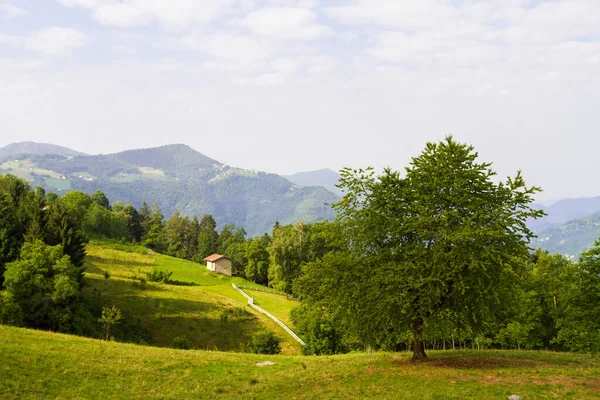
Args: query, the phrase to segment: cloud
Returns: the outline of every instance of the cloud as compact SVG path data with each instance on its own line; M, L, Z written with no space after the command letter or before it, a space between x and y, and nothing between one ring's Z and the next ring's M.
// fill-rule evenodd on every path
M314 40L333 33L331 28L317 23L317 16L316 12L304 8L278 7L269 7L250 12L240 23L252 32L259 35L279 40Z
M10 3L4 3L0 4L0 15L4 15L8 17L9 18L16 18L16 17L28 15L27 11L14 5Z
M186 26L197 23L205 23L214 19L231 7L235 7L237 3L233 0L125 0L121 1L111 0L56 0L63 5L71 7L81 7L91 10L95 19L104 24L121 27L129 27L146 25L155 22L174 27Z
M36 32L32 35L25 39L24 44L27 49L47 55L57 55L62 54L74 49L85 46L88 42L87 35L81 31L72 28L53 26Z
M256 67L262 65L273 54L274 50L267 40L263 39L240 35L225 33L218 33L214 34L192 34L185 36L182 40L182 46L203 52L211 56L218 61L225 62L231 62L237 64L239 68Z
M81 31L71 28L65 27L51 26L35 32L27 36L21 36L0 34L0 43L4 43L14 47L36 52L44 55L51 56L60 55L84 46L88 43L88 38L86 34Z

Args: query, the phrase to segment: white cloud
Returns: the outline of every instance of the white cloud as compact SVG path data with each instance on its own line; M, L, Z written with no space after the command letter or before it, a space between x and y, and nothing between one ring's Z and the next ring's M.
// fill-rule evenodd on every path
M280 40L314 40L332 33L332 29L317 22L317 15L314 11L303 8L279 7L273 7L269 8L263 8L250 13L240 22L255 34Z
M120 1L114 0L58 0L58 2L66 6L76 6L89 9L93 12L94 18L103 24L123 27L138 26L156 22L174 27L186 26L196 23L205 23L212 20L230 8L236 6L236 2L232 0L124 0ZM242 3L237 5L243 7Z
M9 18L16 18L16 17L28 15L27 11L14 5L10 3L4 3L0 4L0 15L4 15L8 17Z
M261 66L273 53L273 48L266 40L245 36L223 33L200 35L198 34L192 34L183 38L182 43L185 47L203 52L214 57L217 61L237 63L240 68Z
M46 55L57 55L62 54L74 49L85 46L88 42L87 34L72 28L53 26L41 30L26 38L24 42L26 48Z
M65 27L52 26L37 31L27 36L20 36L0 34L0 43L4 43L14 47L36 52L45 55L51 56L63 54L80 47L84 46L89 42L86 34L76 29Z

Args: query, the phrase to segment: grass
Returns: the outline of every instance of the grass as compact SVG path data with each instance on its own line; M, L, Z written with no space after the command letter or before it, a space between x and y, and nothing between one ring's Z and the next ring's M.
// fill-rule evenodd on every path
M197 398L295 398L302 399L325 398L472 399L505 399L513 393L528 399L596 399L600 397L600 359L589 356L562 353L517 351L463 351L429 352L430 360L420 363L411 362L409 354L376 353L372 355L354 354L327 357L301 356L269 356L199 351L187 351L116 343L26 329L0 326L0 398L104 398L157 398L174 399ZM268 360L275 362L273 366L257 367L255 363Z
M152 338L149 344L168 348L175 337L185 335L193 348L227 351L244 351L253 334L263 330L273 331L281 342L283 354L300 354L301 348L290 336L271 320L248 306L245 298L232 288L232 283L261 287L241 278L231 277L211 272L203 265L150 252L138 247L128 247L114 243L92 243L87 246L87 252L84 296L93 299L99 292L105 306L115 305L121 310L128 321L132 321L151 332ZM284 318L293 305L286 302L285 298L274 294L265 294L262 300L272 305L273 311L264 303L267 310ZM142 284L136 278L145 278L145 273L154 269L173 271L173 284L146 283Z
M245 293L254 298L254 304L255 304L266 310L289 326L293 326L290 320L290 312L299 305L299 301L281 295L268 293L256 290L244 289L243 289Z

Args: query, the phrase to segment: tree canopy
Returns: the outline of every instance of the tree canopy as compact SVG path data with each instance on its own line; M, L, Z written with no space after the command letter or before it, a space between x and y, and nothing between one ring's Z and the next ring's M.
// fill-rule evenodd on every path
M298 286L300 293L309 297L314 290L312 275L316 275L323 284L344 287L343 291L323 286L319 291L322 303L336 306L352 320L358 336L369 344L380 344L385 341L399 340L407 330L411 332L414 344L413 353L414 358L426 358L423 342L424 329L429 322L448 318L455 324L467 327L476 326L500 313L521 274L529 254L528 241L534 234L526 227L526 219L540 217L542 213L531 208L532 196L540 189L527 186L520 173L504 182L496 183L490 163L480 162L472 146L459 143L450 137L439 143L428 143L421 155L412 159L404 174L387 169L377 178L372 170L343 170L340 186L348 193L336 206L350 252L342 259L338 256L325 257L320 264L309 265Z

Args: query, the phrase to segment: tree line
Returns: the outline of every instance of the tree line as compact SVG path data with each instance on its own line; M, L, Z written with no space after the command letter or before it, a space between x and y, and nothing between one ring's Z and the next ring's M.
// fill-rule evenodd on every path
M600 352L600 241L575 263L562 256L528 248L534 234L527 227L527 219L543 217L544 212L532 208L533 196L541 189L527 186L520 172L504 181L498 181L490 163L480 162L474 148L450 138L438 143L429 143L404 171L385 170L378 176L371 170L343 170L340 185L347 195L333 207L338 211L339 250L327 253L322 259L306 263L292 285L294 292L303 298L302 305L293 312L293 318L304 336L309 354L331 354L358 349L412 350L414 359L425 359L427 349L477 348L545 349Z
M214 253L220 253L232 259L233 274L292 295L292 281L300 275L302 265L321 257L332 248L329 239L333 234L333 224L328 222L288 225L275 224L271 233L249 239L244 229L229 224L218 230L216 220L208 213L201 218L182 216L178 210L166 220L159 206L143 203L139 208L117 201L112 204L101 190L90 195L79 191L72 191L60 196L54 193L47 193L40 187L32 189L28 182L9 174L0 178L0 288L5 290L0 292L0 323L11 324L93 336L98 334L95 321L103 311L98 306L87 303L81 296L86 244L90 239L109 240L142 245L156 252L201 263L204 258Z
M288 225L275 224L270 234L249 238L244 230L228 224L219 230L212 215L190 218L177 211L166 221L159 206L143 203L139 209L117 201L111 205L103 193L70 192L61 197L28 187L27 183L10 175L0 178L0 277L6 289L0 299L0 322L67 331L83 331L88 319L79 296L86 238L106 238L139 243L158 252L198 262L216 252L231 258L234 274L303 299L291 316L306 344L307 354L335 354L359 349L412 350L414 359L425 358L427 349L484 348L544 349L600 352L600 242L576 261L528 246L534 234L527 227L527 219L543 217L544 213L531 207L534 195L541 189L527 186L521 174L499 182L489 163L480 162L474 148L448 137L445 141L428 144L403 172L387 169L377 176L373 170L343 170L340 185L346 196L334 206L338 216L336 221Z

